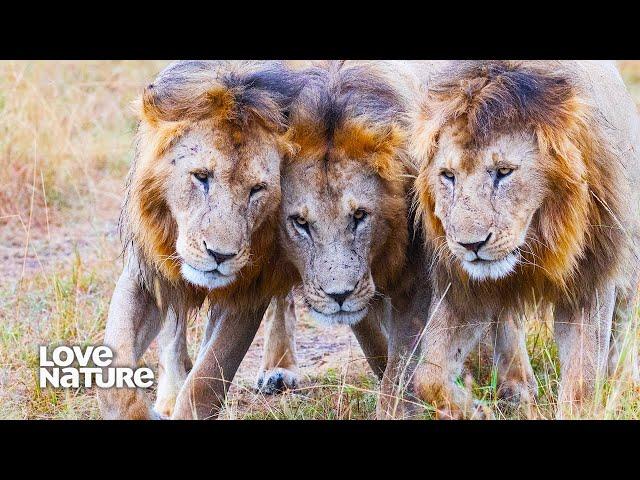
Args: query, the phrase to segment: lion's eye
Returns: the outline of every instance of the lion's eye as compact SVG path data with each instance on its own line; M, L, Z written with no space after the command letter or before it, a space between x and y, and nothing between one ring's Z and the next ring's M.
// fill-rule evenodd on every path
M504 167L506 168L499 168L497 171L497 175L498 179L503 178L509 175L513 172L513 169Z
M308 235L310 235L309 223L308 222L303 216L297 215L295 215L291 217L292 220L294 225L298 231L302 231Z
M367 215L366 211L362 209L357 209L353 214L354 221L356 226L360 223L365 219Z
M266 188L266 184L262 183L260 183L253 186L250 191L250 197Z
M452 181L452 183L455 179L455 174L449 170L443 170L441 173L442 176L449 181Z
M203 182L203 183L208 181L208 175L206 172L198 171L197 171L192 173L195 178L201 182Z
M205 193L208 193L209 189L209 176L207 172L203 171L194 171L196 172L192 172L193 177L200 182Z

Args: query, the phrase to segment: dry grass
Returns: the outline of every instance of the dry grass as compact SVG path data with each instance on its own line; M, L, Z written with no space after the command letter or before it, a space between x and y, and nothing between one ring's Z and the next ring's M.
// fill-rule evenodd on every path
M121 266L115 225L124 179L132 153L132 140L135 122L128 103L166 62L0 62L0 287L0 418L99 418L93 391L39 390L36 382L38 345L101 343L110 295ZM314 369L301 391L271 398L253 394L249 380L237 380L225 413L225 418L366 419L374 417L377 383L360 362L343 361L342 366ZM538 381L540 397L533 416L553 419L558 381L557 355L547 324L530 322L528 346ZM640 393L625 381L606 384L592 416L600 418L640 418ZM496 400L495 372L486 363L481 366L473 365L475 395L487 401L499 418L522 418L526 413L512 411ZM640 62L620 62L621 71L634 97L640 101ZM195 320L189 330L191 353L195 353L203 325ZM157 363L153 349L144 359L153 367Z
M117 259L119 247L114 228L124 178L130 161L135 121L128 104L165 62L50 62L0 62L0 256L0 418L90 418L98 416L94 400L82 392L40 391L36 388L37 345L63 343L84 344L101 342L108 300L121 264Z

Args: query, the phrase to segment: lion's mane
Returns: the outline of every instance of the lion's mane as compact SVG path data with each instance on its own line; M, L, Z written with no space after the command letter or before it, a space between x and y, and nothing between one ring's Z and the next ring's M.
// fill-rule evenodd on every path
M553 300L576 302L586 298L600 285L612 278L622 278L625 260L630 252L624 228L621 224L623 199L623 169L607 137L608 133L603 121L585 93L585 86L569 71L519 62L462 62L443 72L439 79L434 80L415 120L414 143L416 155L423 163L416 184L416 205L429 246L436 251L443 246L445 231L434 213L435 197L427 180L425 167L431 160L436 150L439 134L443 127L454 122L464 125L466 141L471 148L484 146L497 134L524 131L533 131L539 148L542 169L550 187L542 206L535 215L530 228L534 240L528 243L530 250L513 275L494 283L475 285L484 296L520 298L527 298L534 293ZM444 282L452 267L441 259L437 259L433 274ZM462 280L465 274L458 266L453 274Z
M176 251L177 225L165 201L168 173L171 166L168 162L160 162L158 158L196 122L210 121L213 128L223 129L238 145L251 134L277 140L283 149L289 148L280 136L286 130L284 112L300 86L295 76L281 64L276 62L200 61L187 61L170 64L143 93L136 104L140 120L137 133L135 156L126 181L125 196L119 224L126 258L139 275L140 280L156 297L162 308L169 303L176 305L194 305L202 302L206 292L185 282L180 276L180 266ZM234 285L208 294L223 297L233 297L235 290L246 290L261 268L261 261L267 260L275 242L275 219L265 222L252 239L253 262Z
M290 128L287 137L298 151L288 159L315 157L321 162L329 162L333 159L344 157L362 162L363 167L375 172L383 182L384 208L382 215L390 226L391 233L380 250L384 252L384 259L372 262L372 272L377 288L388 289L396 282L406 262L409 234L407 220L411 185L416 173L414 163L409 160L407 136L408 120L407 113L410 84L408 71L406 79L383 63L346 61L348 62L321 62L303 71L305 85L291 108Z

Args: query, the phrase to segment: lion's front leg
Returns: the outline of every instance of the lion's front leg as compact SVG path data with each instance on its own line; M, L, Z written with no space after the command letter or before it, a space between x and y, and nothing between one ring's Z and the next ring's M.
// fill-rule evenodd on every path
M265 303L250 311L215 306L211 308L207 335L208 341L203 345L196 362L178 396L172 418L177 419L215 419L224 403L228 389L242 360L255 336L268 305Z
M296 354L295 331L296 317L293 290L284 298L274 298L265 314L266 323L262 364L256 385L257 390L266 394L278 393L288 389L295 389L300 383Z
M417 362L417 357L420 351L418 343L423 329L428 311L428 301L424 302L415 302L421 306L418 310L405 308L400 310L389 305L385 305L385 314L383 319L388 331L388 358L382 379L379 398L377 404L377 419L399 419L415 417L421 410L412 390L412 380Z
M418 400L414 398L411 386L411 379L414 374L417 362L416 354L419 350L415 344L420 334L421 326L418 319L413 320L404 318L407 322L401 326L397 318L392 321L389 336L388 360L381 384L379 397L376 410L378 419L402 419L415 417L421 411Z
M186 312L176 313L173 308L169 308L161 330L158 336L159 360L159 375L156 401L154 407L155 411L166 418L172 415L176 400L180 390L186 379L189 372L192 368L192 363L188 353L186 337L187 317Z
M605 377L609 349L611 329L615 300L615 288L611 284L596 291L587 305L575 308L563 305L557 305L554 327L561 369L561 381L558 396L558 418L588 415L594 405L595 388Z
M161 322L161 315L152 296L141 285L134 273L125 268L118 281L111 301L104 340L104 344L112 349L114 356L113 366L136 368L138 362L159 330ZM97 397L102 417L106 419L146 419L159 418L151 408L144 392L134 388L110 388L108 389L98 389Z
M499 317L492 327L492 331L494 342L494 351L493 360L497 370L498 382L498 388L497 393L498 397L514 405L528 406L534 402L537 396L537 384L526 347L526 333L524 319L513 312L509 312Z
M446 419L478 419L491 417L491 413L487 408L475 402L470 391L456 383L462 371L464 362L469 353L478 343L491 324L486 321L476 321L460 322L449 309L445 302L435 301L428 319L421 345L420 361L415 373L414 388L420 399L434 406L437 418Z
M387 302L383 301L374 303L371 307L366 317L359 322L351 326L352 331L358 342L373 373L380 379L382 379L387 365L388 347L388 342L382 326L383 316L388 308L385 304Z

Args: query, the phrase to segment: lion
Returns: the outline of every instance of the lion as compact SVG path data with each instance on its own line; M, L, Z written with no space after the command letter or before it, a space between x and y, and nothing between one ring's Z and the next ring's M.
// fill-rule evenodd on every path
M287 107L300 87L296 75L278 62L181 61L169 65L144 92L139 103L140 118L135 159L129 173L120 223L123 237L125 264L110 304L104 342L114 350L115 365L134 366L162 328L160 364L161 376L155 410L148 405L143 392L133 389L100 390L98 398L103 418L156 418L172 414L177 418L205 418L215 416L238 366L250 344L271 299L286 295L296 281L296 270L265 268L278 263L277 218L281 195L280 174L282 159L291 147L284 137ZM185 328L189 313L207 302L210 319L201 353L193 369L186 351Z
M639 188L640 166L640 123L636 109L613 62L552 61L544 62L492 61L484 62L454 62L433 80L412 119L413 158L419 160L415 200L427 250L437 252L429 277L434 297L421 347L423 355L413 384L420 398L435 405L442 417L472 417L477 411L469 392L455 384L466 356L493 321L499 330L515 321L521 311L540 301L554 307L554 335L558 346L561 376L558 398L558 418L586 414L597 385L620 365L637 297L639 275L638 248L640 244ZM528 357L520 355L509 374L535 392L535 383ZM524 343L524 329L515 327L519 342ZM631 354L630 368L636 368L636 353ZM503 341L500 331L495 342Z
M298 294L310 316L323 324L349 324L358 339L366 332L369 342L360 341L369 364L382 381L377 410L378 418L400 418L420 412L409 388L418 341L428 317L431 295L428 273L432 255L423 249L420 231L413 229L411 206L413 182L417 172L408 152L408 110L420 93L422 85L417 72L423 77L440 68L436 62L348 62L325 62L307 70L305 85L291 107L289 136L297 151L286 163L282 178L283 198L280 215L280 237L289 259L297 268L303 282ZM294 333L295 319L294 309L289 303L287 315L275 317L266 333L263 366L257 385L269 393L298 383ZM513 352L521 352L519 344L505 341L502 349L510 359Z
M403 406L396 400L401 397L402 369L410 376L410 353L423 325L422 319L430 302L430 289L415 291L411 288L413 275L409 258L420 264L421 248L413 249L409 224L410 191L415 170L407 155L404 113L413 93L414 78L411 69L399 62L347 62L322 63L306 71L307 81L291 108L289 139L298 147L295 154L285 163L282 185L283 198L279 221L281 242L302 278L302 297L312 319L325 324L343 324L351 326L356 336L363 330L376 332L377 342L369 343L364 352L372 368L382 379L378 416L401 416Z
M374 373L382 377L387 369L388 341L384 330L391 327L381 319L391 306L381 293L402 282L400 276L405 266L409 240L407 213L411 175L405 175L412 164L404 157L405 130L402 126L402 92L385 79L385 70L375 63L329 61L303 64L304 86L290 108L288 139L295 147L294 153L286 159L281 181L283 194L279 222L280 244L302 279L302 284L284 302L273 304L273 313L283 309L285 314L273 316L266 331L263 364L258 380L258 389L265 393L273 393L285 388L295 388L299 381L294 337L296 310L304 310L317 321L328 324L345 324L351 327L363 350ZM403 338L394 344L394 354L405 353L407 339ZM419 322L408 320L405 331L419 330ZM397 302L410 303L400 296L407 288L398 287ZM400 328L395 328L388 334L400 338Z

